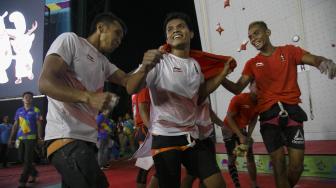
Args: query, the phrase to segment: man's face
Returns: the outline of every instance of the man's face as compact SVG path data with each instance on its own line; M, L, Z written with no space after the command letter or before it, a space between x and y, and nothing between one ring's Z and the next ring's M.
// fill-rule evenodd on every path
M173 19L169 21L166 26L166 42L172 47L180 47L184 48L185 46L190 45L190 41L193 37L194 33L191 31L189 29L187 25L184 20L180 19Z
M31 104L33 99L33 96L30 94L25 94L23 97L23 103L26 104Z
M109 24L104 24L100 27L102 28L98 28L100 33L99 44L99 50L102 52L108 53L112 53L120 44L122 40L123 36L123 31L122 27L119 22L115 21L113 23Z
M264 28L259 25L255 25L251 27L248 32L248 36L251 43L257 50L259 50L264 49L262 48L266 46L264 45L269 43L270 30Z
M10 122L9 121L9 116L4 116L3 118L3 122L6 123Z

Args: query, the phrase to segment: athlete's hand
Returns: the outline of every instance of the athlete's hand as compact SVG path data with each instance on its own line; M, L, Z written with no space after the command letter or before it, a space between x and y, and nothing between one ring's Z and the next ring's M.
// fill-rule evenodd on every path
M332 60L328 59L329 60L325 60L321 62L318 68L322 74L324 74L328 75L329 79L333 79L336 75L336 65Z
M156 66L157 63L159 63L162 57L162 53L157 49L153 49L151 50L147 50L149 51L145 52L142 63L141 69L146 72L149 72L152 68Z
M222 71L222 74L226 75L230 74L233 70L231 63L234 63L234 59L232 58L229 59L225 62L224 67Z
M87 103L92 107L96 109L101 110L109 108L113 108L116 104L118 102L118 98L119 98L116 94L108 92L101 93L97 93L91 92L93 93L89 93L89 98Z
M159 47L159 51L164 54L165 53L167 53L171 52L171 48L169 44L164 44Z

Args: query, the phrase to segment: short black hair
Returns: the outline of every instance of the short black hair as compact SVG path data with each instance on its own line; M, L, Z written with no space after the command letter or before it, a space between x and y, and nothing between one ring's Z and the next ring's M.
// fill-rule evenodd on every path
M191 18L186 14L182 12L170 12L172 13L168 13L165 19L163 27L164 32L166 33L166 27L169 21L173 20L174 19L180 19L184 21L187 25L187 26L191 32L192 30L193 32L193 24Z
M122 27L124 36L126 35L127 31L127 27L123 20L122 19L118 17L114 14L110 12L105 12L97 15L93 20L91 24L89 35L92 35L96 30L97 25L100 21L101 22L105 24L110 24L114 22L115 21L119 23Z
M34 96L34 95L31 91L27 91L23 93L22 96L23 97L28 94L32 96Z
M261 27L265 30L267 30L268 29L267 24L263 21L255 21L251 23L250 22L248 29L250 29L252 27L257 25Z

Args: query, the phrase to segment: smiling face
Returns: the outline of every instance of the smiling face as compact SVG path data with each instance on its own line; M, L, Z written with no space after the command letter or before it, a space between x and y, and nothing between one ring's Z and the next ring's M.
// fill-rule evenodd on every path
M183 49L190 46L190 40L193 38L194 34L188 27L185 21L181 19L176 18L169 21L166 26L166 41L172 48L176 48Z
M269 37L271 33L270 30L258 24L253 24L255 25L250 26L248 32L248 36L251 43L256 49L262 51L266 46L270 44L270 42Z
M99 45L98 49L102 52L109 53L113 52L120 44L123 37L123 31L122 27L119 22L115 21L113 23L107 24L101 23L97 24L97 30L99 33Z

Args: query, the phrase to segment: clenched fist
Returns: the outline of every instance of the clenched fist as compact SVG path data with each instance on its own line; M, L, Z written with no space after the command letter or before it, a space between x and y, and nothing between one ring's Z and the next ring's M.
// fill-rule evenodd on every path
M145 52L142 63L141 70L142 68L145 72L149 72L158 62L159 64L161 57L162 59L162 54L159 50L155 49L151 49L153 50L147 50L149 51Z
M88 104L92 107L96 109L101 110L109 108L111 108L115 107L119 100L119 98L116 94L108 92L103 92L105 93L90 93L89 95Z

